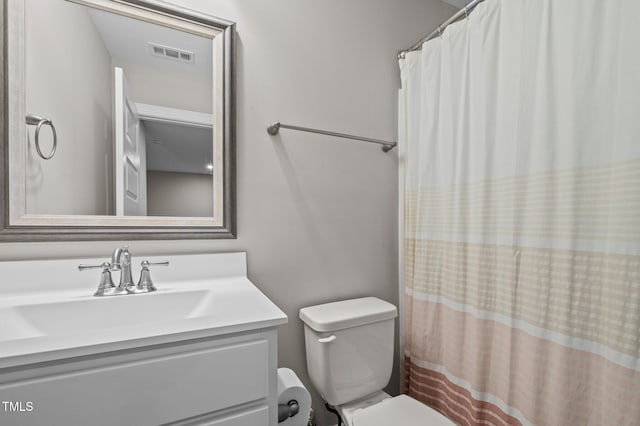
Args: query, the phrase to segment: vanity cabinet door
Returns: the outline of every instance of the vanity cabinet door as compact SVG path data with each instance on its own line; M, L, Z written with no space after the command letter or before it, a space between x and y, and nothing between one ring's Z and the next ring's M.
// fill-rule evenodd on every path
M269 424L268 408L266 405L258 408L244 411L244 412L211 421L201 423L197 426L264 426Z
M78 362L75 370L46 374L24 381L4 382L0 376L0 398L4 401L30 402L33 408L30 412L0 412L0 424L23 425L90 425L94 426L133 425L137 426L166 424L197 416L212 415L211 425L222 426L269 424L268 407L248 413L245 422L242 416L216 420L215 412L233 407L240 407L262 401L266 403L270 389L270 351L268 339L244 340L223 345L215 340L206 347L201 344L152 350L142 355L139 351L123 362L123 355L100 358L90 369Z

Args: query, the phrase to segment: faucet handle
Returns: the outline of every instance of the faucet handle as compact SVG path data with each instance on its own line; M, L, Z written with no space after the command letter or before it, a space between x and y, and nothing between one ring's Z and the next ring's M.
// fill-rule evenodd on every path
M146 264L146 267L153 265L162 266L169 266L169 262L168 260L159 262L150 262L146 260L145 260L141 262L141 266L144 268Z
M104 272L105 269L109 270L111 268L111 264L108 262L102 262L104 263L93 265L82 264L78 265L78 267L79 271L83 271L89 269L93 269L102 268Z
M100 296L111 295L115 294L115 286L112 280L111 273L111 264L108 262L104 262L99 265L88 265L82 264L78 266L79 271L83 271L89 269L102 268L101 277L98 288L94 294L94 296Z
M169 261L155 262L150 262L146 260L141 262L142 269L140 274L140 278L137 285L133 291L133 293L143 293L152 292L157 290L152 281L149 268L150 265L165 266L169 266Z

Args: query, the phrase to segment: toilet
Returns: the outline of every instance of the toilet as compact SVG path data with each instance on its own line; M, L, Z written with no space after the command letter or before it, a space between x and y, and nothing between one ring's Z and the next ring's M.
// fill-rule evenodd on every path
M415 426L451 426L456 425L436 411L405 395L391 397L382 390L388 383L392 372L394 347L394 322L398 312L394 305L374 297L366 297L301 308L299 315L304 324L307 367L312 384L326 402L337 410L345 426L387 426L392 425Z

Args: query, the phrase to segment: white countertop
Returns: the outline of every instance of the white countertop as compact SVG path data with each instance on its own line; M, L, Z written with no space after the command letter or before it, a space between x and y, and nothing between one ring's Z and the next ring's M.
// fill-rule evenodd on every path
M0 262L0 272L3 283L0 289L0 369L34 363L197 338L209 337L273 327L287 322L287 316L246 277L246 260L244 252L219 254L148 257L149 261L170 260L169 267L153 268L151 274L158 291L148 294L96 297L92 296L99 280L100 269L79 273L76 266L81 263L100 263L105 259L74 259L51 261ZM114 281L117 286L119 274L114 272ZM134 265L145 259L134 257ZM133 272L135 281L139 272L138 268Z

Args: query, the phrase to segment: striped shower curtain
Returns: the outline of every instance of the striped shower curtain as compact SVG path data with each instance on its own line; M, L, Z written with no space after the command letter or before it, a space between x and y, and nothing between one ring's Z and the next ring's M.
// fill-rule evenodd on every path
M463 425L640 425L640 0L486 0L464 19L448 27L441 35L401 60L400 122L401 161L404 169L404 365L405 391Z

